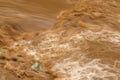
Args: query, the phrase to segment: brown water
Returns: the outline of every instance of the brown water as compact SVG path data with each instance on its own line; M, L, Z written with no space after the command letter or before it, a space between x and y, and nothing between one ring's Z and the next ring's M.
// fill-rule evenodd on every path
M0 16L1 21L8 21L5 23L0 24L0 45L3 47L0 47L0 80L40 80L97 80L120 80L120 25L120 0L81 0L70 0L73 5L70 9L63 11L62 10L70 6L64 1L51 0L47 1L33 1L29 0L29 2L20 0L12 1L8 0L6 1L1 1L1 6L0 11L1 18ZM42 31L37 32L33 33L26 32L22 34L19 30L21 29L27 31L34 31L41 30L51 25L52 24L54 25L42 32ZM55 16L60 12L58 11L62 11L58 17L55 23Z
M49 26L55 22L56 15L58 15L58 13L62 10L66 9L69 6L65 0L0 0L0 20L9 22L15 24L19 25L19 28L21 25L21 28L25 31L34 31L43 29Z

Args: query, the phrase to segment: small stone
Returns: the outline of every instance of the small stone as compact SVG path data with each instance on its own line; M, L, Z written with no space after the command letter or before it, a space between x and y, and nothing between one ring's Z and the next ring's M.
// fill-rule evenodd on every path
M43 68L40 64L40 63L37 62L35 63L31 66L32 69L37 70L43 70Z

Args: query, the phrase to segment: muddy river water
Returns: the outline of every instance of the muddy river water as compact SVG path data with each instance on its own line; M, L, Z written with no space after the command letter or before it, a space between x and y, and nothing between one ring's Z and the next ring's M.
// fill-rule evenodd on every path
M0 0L0 80L120 80L120 23L120 0L64 0ZM67 1L72 2L69 5ZM20 32L24 30L26 32Z
M55 21L56 16L60 13L59 12L67 8L68 8L69 4L64 0L0 0L0 20L10 22L14 24L16 24L20 26L21 26L21 28L25 31L34 31L46 28L47 27L54 23Z

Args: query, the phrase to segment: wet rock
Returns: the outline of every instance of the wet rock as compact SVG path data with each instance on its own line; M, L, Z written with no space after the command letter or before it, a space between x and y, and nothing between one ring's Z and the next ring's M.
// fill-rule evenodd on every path
M43 70L43 67L39 64L41 63L35 62L37 63L35 63L30 67L34 70Z

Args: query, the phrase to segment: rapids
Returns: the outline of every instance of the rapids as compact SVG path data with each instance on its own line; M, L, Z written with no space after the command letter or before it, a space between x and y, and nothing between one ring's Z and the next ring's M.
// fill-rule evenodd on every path
M0 0L0 17L1 21L6 21L0 24L0 47L0 63L0 80L120 80L120 4L120 0L68 0L71 6L67 4L64 0L47 0L47 2L43 0L28 0L30 1L24 0L5 0L7 1ZM7 43L3 46L2 44Z

